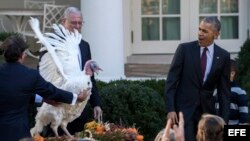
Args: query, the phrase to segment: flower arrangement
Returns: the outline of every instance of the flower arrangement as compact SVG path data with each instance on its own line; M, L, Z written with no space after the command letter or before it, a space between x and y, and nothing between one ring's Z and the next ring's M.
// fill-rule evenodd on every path
M44 138L44 137L38 135L33 137L33 140L36 141L142 141L144 140L144 136L139 133L137 128L134 127L136 126L130 127L126 127L114 124L115 123L110 123L106 122L104 123L100 122L96 122L94 119L93 121L89 122L84 125L84 131L79 132L74 135L74 138L71 138L67 136L53 137Z
M109 122L101 123L97 123L96 121L93 121L86 123L85 126L84 125L85 131L79 132L76 136L88 139L92 141L133 141L143 141L144 137L143 135L139 134L138 129L137 130L134 126L132 127L127 127L127 128L122 126L116 125L113 123L107 123Z
M45 138L39 135L35 135L35 136L31 138L35 141L45 141Z

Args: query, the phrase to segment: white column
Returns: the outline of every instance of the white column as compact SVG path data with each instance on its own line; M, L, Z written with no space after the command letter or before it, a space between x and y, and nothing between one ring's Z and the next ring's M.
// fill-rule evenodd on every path
M124 66L123 39L123 27L122 0L81 0L81 11L82 9L84 23L82 32L83 36L83 39L89 42L92 54L92 59L96 61L103 68L103 72L96 76L96 78L101 80L106 81L117 79L124 78Z

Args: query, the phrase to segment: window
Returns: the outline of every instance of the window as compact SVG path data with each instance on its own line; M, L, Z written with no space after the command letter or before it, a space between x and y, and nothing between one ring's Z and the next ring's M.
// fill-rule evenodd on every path
M199 24L201 19L206 16L217 16L221 23L221 33L216 43L222 47L230 52L238 52L243 43L247 37L247 8L247 4L249 0L131 0L132 4L131 35L132 43L130 50L131 54L173 54L175 51L179 43L184 42L190 41L197 40L197 36Z
M239 24L239 5L238 0L209 0L211 1L205 0L200 0L199 8L200 18L201 19L202 17L211 15L212 16L216 16L220 19L222 28L221 30L221 34L220 39L238 39L239 37L239 28L238 30Z
M181 36L179 35L181 34L180 27L180 0L142 0L141 3L141 19L142 27L141 25L142 30L141 35L143 41L148 41L153 40L157 41L162 40L180 40Z

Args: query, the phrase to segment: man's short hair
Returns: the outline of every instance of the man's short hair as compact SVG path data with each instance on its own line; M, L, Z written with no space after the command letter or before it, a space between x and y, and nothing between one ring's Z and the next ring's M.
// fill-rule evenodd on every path
M219 32L221 28L221 24L217 17L215 16L209 16L202 19L203 22L204 20L204 22L212 24L216 30L217 31Z

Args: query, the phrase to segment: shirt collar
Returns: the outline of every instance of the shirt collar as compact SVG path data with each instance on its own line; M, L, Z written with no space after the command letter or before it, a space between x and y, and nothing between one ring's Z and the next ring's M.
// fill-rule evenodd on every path
M209 54L213 54L214 50L214 42L207 47L208 51ZM204 47L201 47L201 53L203 51Z

